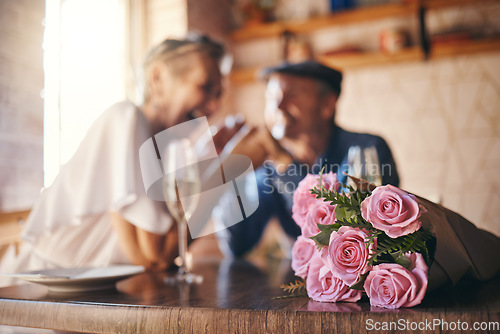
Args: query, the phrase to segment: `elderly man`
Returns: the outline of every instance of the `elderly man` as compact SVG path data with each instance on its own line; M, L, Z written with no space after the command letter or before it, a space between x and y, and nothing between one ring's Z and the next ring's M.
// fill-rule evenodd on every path
M349 158L355 150L375 152L381 184L391 184L398 186L399 180L392 154L386 142L378 136L348 132L335 125L336 104L341 91L342 73L313 61L295 64L288 64L266 69L264 73L267 80L265 119L266 129L254 130L235 146L232 153L246 154L251 157L255 167L260 166L257 171L258 194L240 193L241 196L259 196L259 206L257 211L239 223L231 226L233 208L222 199L219 208L214 213L215 222L229 227L218 234L221 250L228 255L240 256L253 248L258 242L268 221L274 217L278 218L283 229L290 237L295 238L300 234L300 229L291 218L292 195L298 184L308 173L318 173L324 167L326 172L336 172L341 182L347 182L344 174L352 164Z

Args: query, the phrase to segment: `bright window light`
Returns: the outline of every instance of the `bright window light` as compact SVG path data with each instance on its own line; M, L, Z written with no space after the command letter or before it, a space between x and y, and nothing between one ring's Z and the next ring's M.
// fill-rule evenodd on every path
M91 125L105 109L114 103L126 99L125 66L125 43L126 33L124 0L46 0L46 26L44 46L45 54L45 79L44 156L45 186L50 185L59 171L60 167L70 159Z

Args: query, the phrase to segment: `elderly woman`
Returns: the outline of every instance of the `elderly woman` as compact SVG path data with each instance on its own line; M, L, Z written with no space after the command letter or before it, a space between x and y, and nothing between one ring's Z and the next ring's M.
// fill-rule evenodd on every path
M12 247L5 255L0 264L0 272L14 272L46 268L85 266L97 266L132 263L154 270L163 270L171 264L177 252L177 233L176 228L163 203L152 200L146 195L141 175L138 153L140 145L153 135L169 127L196 117L212 115L216 110L221 94L221 79L220 64L224 54L223 47L205 37L196 36L182 40L166 40L151 51L144 62L145 86L144 104L138 107L129 102L118 103L103 113L90 129L74 156L62 169L52 186L43 190L32 211L23 234L24 241L18 255Z

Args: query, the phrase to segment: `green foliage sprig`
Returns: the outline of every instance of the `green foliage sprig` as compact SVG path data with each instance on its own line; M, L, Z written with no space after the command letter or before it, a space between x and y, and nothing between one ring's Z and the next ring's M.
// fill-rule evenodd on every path
M340 191L332 191L323 187L322 177L323 169L319 175L319 187L310 190L316 197L335 206L335 223L326 225L317 224L320 232L311 238L319 249L329 245L331 234L343 226L362 229L368 234L364 242L367 248L375 243L375 249L369 254L368 265L372 266L383 263L397 263L408 269L411 260L404 254L409 253L421 253L429 269L432 264L436 247L436 238L427 230L422 227L416 232L396 238L391 238L382 231L377 229L370 223L364 219L361 213L361 203L372 193L368 191L361 191L350 186L341 185ZM296 280L295 282L279 286L290 295L273 298L278 299L307 296L306 284L305 280ZM349 288L363 290L363 284L367 274ZM344 189L348 190L347 194Z
M304 290L306 289L306 283L305 281L301 279L302 280L296 280L295 282L291 282L288 284L281 284L280 287L281 288L286 292L293 293L297 291Z
M372 244L380 232L376 229L362 217L360 207L362 201L372 193L366 192L362 192L350 186L342 185L340 192L333 191L323 188L320 181L320 188L310 189L311 193L319 199L323 198L323 201L328 202L332 205L336 205L335 210L336 223L329 225L325 225L317 224L320 231L320 233L310 238L315 241L318 248L329 245L329 241L331 233L338 230L342 226L348 226L354 228L364 229L368 233L369 237L366 241L367 247ZM343 187L349 190L348 196L344 191Z
M351 186L341 185L340 192L332 191L323 187L321 183L319 188L315 188L310 190L313 195L316 195L316 198L322 198L326 202L330 202L331 205L337 205L337 207L340 207L347 211L350 211L354 213L360 213L360 205L362 201L372 193L370 192L362 192L356 189ZM348 195L344 192L344 188L349 190Z
M413 253L417 252L421 254L429 268L433 261L435 249L436 241L435 237L430 233L422 228L411 234L410 234L396 238L390 238L385 233L381 233L377 240L377 246L374 253L370 257L368 261L368 265L374 265L385 261L381 257L388 254L396 253L400 255L409 252ZM399 256L395 258L391 256L394 260L388 262L395 262Z
M280 287L285 292L289 293L288 295L275 297L271 298L273 299L284 299L298 297L305 297L309 296L307 294L306 281L302 279L298 280L295 280L295 282L291 282L287 284L281 284Z
M317 224L321 232L315 236L311 237L319 248L329 245L330 235L342 226L346 226L354 228L364 229L369 236L365 241L366 247L376 242L376 248L368 259L369 265L374 265L386 262L396 262L391 253L397 253L400 260L402 254L409 252L413 253L416 252L421 253L429 267L431 266L435 252L436 240L433 235L422 227L414 233L396 238L391 238L382 231L376 229L362 217L360 206L364 199L371 195L371 192L362 192L350 186L341 185L341 190L337 192L324 189L320 183L320 188L311 189L311 193L315 195L319 199L323 198L324 201L336 206L335 211L336 220L334 224L328 225ZM344 188L349 190L348 194L344 192Z

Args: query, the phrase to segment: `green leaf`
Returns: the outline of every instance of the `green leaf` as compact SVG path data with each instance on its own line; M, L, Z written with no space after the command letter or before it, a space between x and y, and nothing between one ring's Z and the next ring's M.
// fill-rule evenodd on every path
M399 252L390 253L391 257L393 258L394 262L402 266L407 269L409 269L411 263L410 259L406 256L401 251L397 251Z
M337 223L333 224L321 224L317 223L316 225L317 225L320 231L322 231L326 229L329 229L334 228L334 231L339 230L337 229L341 227L341 225Z
M319 225L323 226L320 228L321 231L320 233L314 236L310 237L313 241L315 241L316 245L320 246L320 247L329 245L330 237L330 236L332 232L337 230L340 226L338 224L326 225L317 224L319 228ZM323 229L324 230L321 230L322 227Z
M357 215L359 211L355 210L354 210L351 208L338 205L335 209L335 216L337 220L347 220L353 218Z
M368 274L368 273L361 275L358 281L348 288L358 290L364 290L364 283Z

